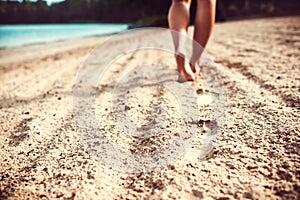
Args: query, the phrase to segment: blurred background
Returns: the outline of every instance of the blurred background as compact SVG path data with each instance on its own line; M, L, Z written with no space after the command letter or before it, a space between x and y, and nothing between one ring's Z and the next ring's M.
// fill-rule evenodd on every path
M167 17L169 8L171 4L172 0L149 0L145 1L141 0L0 0L0 49L5 48L11 48L34 44L74 39L79 38L112 34L122 32L132 28L152 26L159 27L168 27L168 22ZM279 16L300 15L300 0L217 0L217 14L216 18L218 22L243 19ZM191 8L191 25L193 21L195 15L197 0L193 0Z
M137 0L2 0L0 3L0 24L25 24L48 23L120 23L133 24L147 26L167 26L167 15L171 0L153 0L149 1ZM300 14L300 0L219 0L217 3L217 21L225 21L239 19L261 17L292 15L296 15ZM192 19L195 12L195 7L196 1L193 1L193 5L191 9Z

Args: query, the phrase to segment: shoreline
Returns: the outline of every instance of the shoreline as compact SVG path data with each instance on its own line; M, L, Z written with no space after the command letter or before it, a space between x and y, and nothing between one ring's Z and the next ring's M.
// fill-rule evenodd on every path
M77 37L79 38L62 39L51 41L40 42L34 43L25 44L20 46L8 47L0 47L0 50L17 49L15 48L29 47L34 45L38 45L54 43L59 42L74 41L86 38L103 37L114 35L134 29L139 28L145 28L154 27L155 29L155 26L142 25L138 24L133 24L111 23L114 25L126 25L128 26L126 30L120 32L116 32L100 34L95 34L87 36ZM257 20L274 19L286 17L299 17L300 15L296 12L290 12L292 13L287 13L272 15L265 16L263 15L252 16L247 18L238 18L240 17L234 18L234 17L224 21L217 21L216 24L230 23L233 22ZM21 25L66 25L87 24L100 24L95 22L96 23L57 23L37 24L0 24L0 26ZM110 23L99 23L102 24L112 24ZM168 28L166 27L161 27L164 28Z
M91 37L98 37L103 36L114 35L128 30L129 26L128 24L29 24L23 25L0 25L0 36L1 34L0 43L1 49L7 49L33 45L37 44L41 44L54 42L74 40L79 39Z
M50 56L55 57L55 55L58 55L62 53L69 54L66 52L75 52L81 49L93 49L102 42L107 39L114 35L105 35L107 36L89 37L81 38L72 40L68 40L60 41L45 43L31 45L19 47L14 48L0 49L0 70L6 65L21 62L28 61L36 59L44 59ZM18 57L18 60L15 59Z
M18 48L28 47L38 45L44 45L53 43L64 42L73 41L71 42L76 42L76 40L78 40L90 38L95 38L111 36L116 35L120 33L125 32L129 30L131 29L129 29L125 31L112 33L102 34L96 35L98 34L88 36L78 37L79 38L62 39L51 41L40 42L24 44L25 45L10 47L0 47L0 50L19 49Z
M94 23L57 23L37 24L0 24L0 26L21 25L66 25L87 24L96 24L94 25L101 24L126 25L128 26L126 30L120 32L116 32L100 34L95 34L87 36L77 37L79 38L61 39L57 39L59 40L41 42L25 44L20 46L8 47L0 47L0 50L4 50L11 49L20 48L35 45L46 44L58 42L73 41L80 39L87 38L99 37L103 37L107 36L114 35L134 29L139 28L144 28L155 27L156 26L135 24L127 23L129 24L115 23ZM248 18L236 17L230 18L224 21L217 21L216 24L228 23L242 21L258 20L273 19L281 18L286 17L299 17L300 15L296 12L290 12L292 13L287 13L272 15L266 15L268 16L261 15L246 17ZM161 27L164 28L168 28L166 27Z

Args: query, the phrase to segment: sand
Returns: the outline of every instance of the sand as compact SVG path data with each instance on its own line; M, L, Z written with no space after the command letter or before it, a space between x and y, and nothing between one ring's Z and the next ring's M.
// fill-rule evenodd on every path
M216 25L212 39L209 44L208 51L217 65L226 93L226 119L213 149L205 158L191 161L181 159L158 170L135 173L128 173L124 171L118 171L98 161L83 143L74 120L73 105L73 91L78 71L93 49L111 36L87 38L77 40L35 45L12 49L0 50L0 170L0 199L300 199L300 193L300 72L300 32L299 17L259 19L220 23ZM96 115L110 139L122 148L143 151L150 151L177 135L176 113L172 113L176 105L166 99L171 96L162 89L155 87L146 87L131 96L131 101L125 108L132 116L133 120L142 125L153 118L148 109L149 104L161 105L170 110L166 116L171 116L172 126L168 126L163 134L152 137L152 142L140 140L133 142L132 138L113 128L110 110L102 103L101 98L112 93L114 89L113 84L119 79L122 72L128 66L157 61L174 69L175 64L172 56L158 51L142 51L131 53L119 58L97 88ZM203 99L203 91L208 94L199 77L196 83L191 84L200 103ZM202 124L195 123L193 126L201 136L204 132ZM146 101L150 95L158 97L155 102ZM208 116L204 113L200 112L196 119ZM125 44L125 40L116 42ZM148 37L142 34L140 38Z

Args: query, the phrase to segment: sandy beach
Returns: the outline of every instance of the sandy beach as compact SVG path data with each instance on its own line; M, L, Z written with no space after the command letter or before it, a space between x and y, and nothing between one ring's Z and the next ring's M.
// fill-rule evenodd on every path
M73 90L78 71L93 49L112 36L96 37L27 46L13 49L0 49L0 199L221 199L300 199L300 193L300 24L300 16L236 21L216 24L213 36L208 46L208 51L218 67L226 93L226 117L221 134L218 138L213 149L206 158L195 162L179 161L155 171L131 174L117 171L98 162L82 143L77 131L73 113ZM124 66L132 66L141 63L150 63L154 60L175 69L174 56L156 52L143 51L139 53L133 52L117 60L113 69L97 89L99 96L110 94L115 90L111 85L119 79ZM115 129L110 130L109 112L100 102L96 102L96 113L110 139L125 149L129 143L136 149L146 146L151 149L160 144L158 139L148 144L138 141L133 144L124 134L118 135ZM145 87L141 93L144 98L133 95L131 104L126 108L138 123L143 124L149 120L147 106L150 102L142 101L155 90ZM173 138L177 125L175 120L165 134L156 137ZM200 77L192 86L199 101L201 91L205 91L200 82ZM169 96L161 90L156 96ZM196 124L199 134L204 128ZM169 102L166 107L177 107ZM189 31L191 37L193 27ZM141 38L148 37L142 34Z

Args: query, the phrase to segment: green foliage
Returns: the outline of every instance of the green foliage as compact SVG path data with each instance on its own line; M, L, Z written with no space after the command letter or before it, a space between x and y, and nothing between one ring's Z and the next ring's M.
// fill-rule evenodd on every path
M168 25L167 19L167 15L158 15L156 16L146 17L137 21L135 24L145 26L158 26L167 27Z

